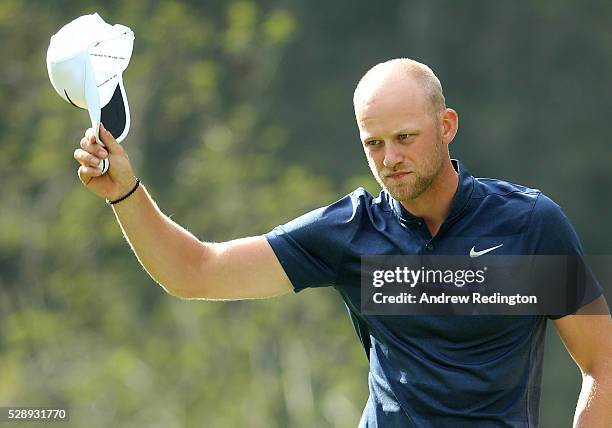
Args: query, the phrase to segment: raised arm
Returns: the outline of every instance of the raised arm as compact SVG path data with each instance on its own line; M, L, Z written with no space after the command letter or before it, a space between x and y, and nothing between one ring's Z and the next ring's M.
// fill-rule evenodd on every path
M131 196L113 206L116 217L126 238L139 261L152 278L171 294L183 298L233 299L263 298L287 293L292 290L291 284L268 242L263 236L251 237L220 243L204 243L161 212L142 184ZM129 192L134 186L136 180L126 152L115 140L110 133L101 127L100 136L106 147L106 151L97 145L92 130L88 130L74 154L75 159L80 163L78 174L84 185L94 193L109 200L117 200ZM107 174L101 176L96 166L100 159L109 156L111 167Z

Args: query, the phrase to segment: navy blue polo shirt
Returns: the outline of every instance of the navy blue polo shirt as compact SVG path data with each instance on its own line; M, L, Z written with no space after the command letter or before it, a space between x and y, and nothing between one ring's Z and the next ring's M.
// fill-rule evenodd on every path
M521 255L542 254L583 254L580 242L572 226L558 205L538 190L494 179L475 179L458 161L452 162L459 175L458 187L448 215L439 232L433 238L422 220L411 215L399 202L383 191L376 199L361 187L333 204L313 211L272 230L266 237L297 292L309 287L333 286L343 298L354 326L369 359L369 395L359 427L537 427L546 321L545 316L374 316L361 314L360 289L360 258L364 255L412 255L416 254L467 255L472 247L487 248L503 244L495 254ZM602 291L592 290L585 302L593 301Z

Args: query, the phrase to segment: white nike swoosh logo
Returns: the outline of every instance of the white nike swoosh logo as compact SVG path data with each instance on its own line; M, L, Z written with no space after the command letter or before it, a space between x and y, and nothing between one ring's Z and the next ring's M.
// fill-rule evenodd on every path
M471 258L475 258L485 254L487 253L503 246L503 244L501 244L496 246L479 251L475 251L475 246L472 247L469 254Z

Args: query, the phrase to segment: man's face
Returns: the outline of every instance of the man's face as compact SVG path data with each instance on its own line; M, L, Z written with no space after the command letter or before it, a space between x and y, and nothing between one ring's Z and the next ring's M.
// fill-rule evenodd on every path
M376 90L375 94L357 103L355 111L361 139L370 168L380 186L394 198L400 201L407 201L415 199L428 189L438 174L448 153L442 138L442 130L439 117L434 118L428 107L423 91L413 82L401 81L395 85L389 84Z

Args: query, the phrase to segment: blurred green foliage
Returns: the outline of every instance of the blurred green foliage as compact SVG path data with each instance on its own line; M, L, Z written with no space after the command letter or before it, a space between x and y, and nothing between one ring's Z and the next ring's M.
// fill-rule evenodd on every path
M331 290L314 290L266 301L230 302L181 301L165 294L144 272L125 243L108 206L84 190L77 179L72 153L88 123L87 114L61 101L48 81L44 59L50 36L76 16L97 11L109 22L127 24L136 34L134 56L124 76L131 106L132 128L125 144L138 172L164 212L203 240L218 241L262 233L308 210L331 202L360 185L379 192L362 157L352 113L352 91L360 76L374 63L396 56L411 56L432 66L444 83L448 104L460 111L461 130L451 149L476 176L495 176L543 189L563 206L581 235L587 252L609 252L610 236L605 224L612 215L610 149L604 130L612 108L608 94L612 63L611 3L561 0L536 2L366 1L145 1L0 1L0 181L0 405L70 405L73 426L102 427L355 427L367 396L367 363L338 296ZM541 413L543 426L569 426L579 388L580 375L551 328L548 338Z

